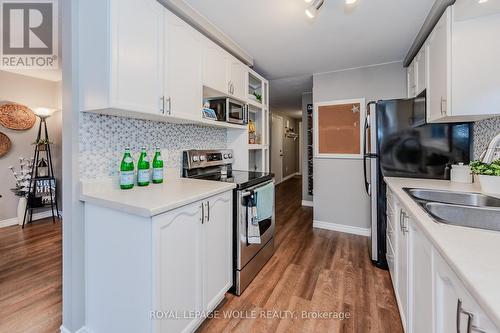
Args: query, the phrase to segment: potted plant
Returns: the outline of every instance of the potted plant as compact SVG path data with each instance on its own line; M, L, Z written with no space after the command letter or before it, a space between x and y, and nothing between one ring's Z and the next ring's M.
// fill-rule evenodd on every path
M478 161L474 161L470 163L470 165L472 172L479 180L481 186L482 192L486 193L495 194L500 194L500 159L498 159L489 164Z
M11 190L14 194L20 198L18 203L17 212L17 216L18 224L22 226L27 203L27 199L29 195L30 190L31 170L33 162L31 159L21 158L19 160L19 169L16 169L12 166L9 167L15 179L16 187Z
M46 139L40 139L34 142L33 141L33 145L37 145L39 151L45 151L48 145L53 143L48 141L50 140Z

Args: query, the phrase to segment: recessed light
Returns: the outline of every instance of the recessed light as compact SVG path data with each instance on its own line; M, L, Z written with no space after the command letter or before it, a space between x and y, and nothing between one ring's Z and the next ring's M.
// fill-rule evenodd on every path
M345 0L345 4L347 5L351 5L356 3L358 1L356 0Z
M485 3L489 0L478 0L479 5L480 4Z
M319 10L322 6L324 4L324 0L314 0L305 10L305 14L311 19L313 19L317 14Z
M313 1L311 0L303 0L307 3L311 3Z

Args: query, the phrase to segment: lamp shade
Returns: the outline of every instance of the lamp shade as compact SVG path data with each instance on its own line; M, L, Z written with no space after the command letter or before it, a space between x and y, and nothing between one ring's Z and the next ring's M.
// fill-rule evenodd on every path
M57 110L43 107L39 107L34 109L34 113L39 117L43 119L47 118L53 115L53 113Z

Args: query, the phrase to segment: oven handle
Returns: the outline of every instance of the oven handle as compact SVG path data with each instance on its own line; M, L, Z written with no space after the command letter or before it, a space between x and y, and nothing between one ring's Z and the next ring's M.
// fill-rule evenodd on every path
M274 178L273 180L271 180L261 184L259 184L256 186L252 187L252 191L248 191L242 192L241 197L243 198L251 195L253 190L254 192L256 188L262 187L269 184L274 182Z

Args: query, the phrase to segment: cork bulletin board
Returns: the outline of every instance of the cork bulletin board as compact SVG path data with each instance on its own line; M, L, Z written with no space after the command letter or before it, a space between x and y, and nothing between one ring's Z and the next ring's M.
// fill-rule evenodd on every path
M366 111L364 99L336 101L318 103L315 107L315 152L315 156L319 158L362 158L362 138L363 130L362 126Z

